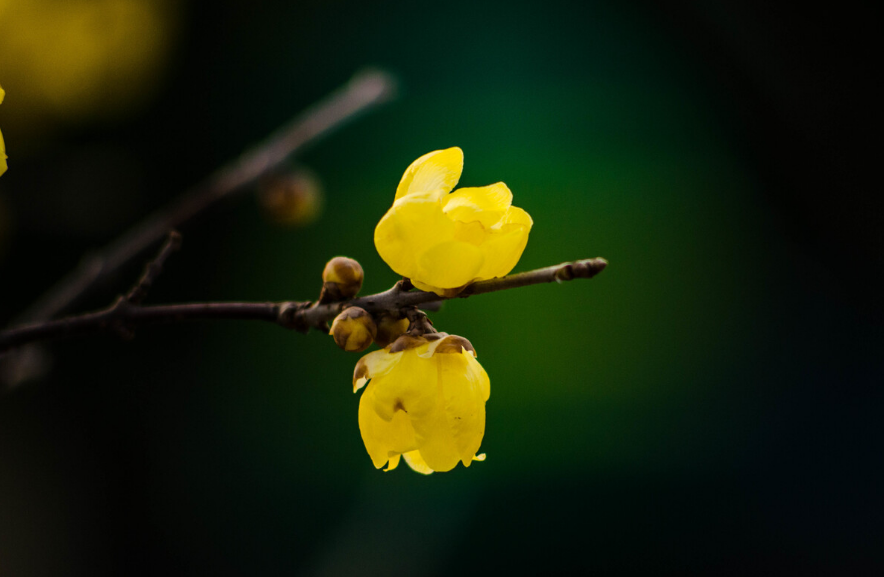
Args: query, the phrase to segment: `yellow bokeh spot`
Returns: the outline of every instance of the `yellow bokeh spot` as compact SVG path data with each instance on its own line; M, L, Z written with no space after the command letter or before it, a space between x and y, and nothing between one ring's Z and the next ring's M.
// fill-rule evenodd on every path
M25 123L41 122L86 117L106 117L128 111L152 93L158 76L166 61L181 5L171 0L0 0L0 72L4 83L15 97L16 122Z

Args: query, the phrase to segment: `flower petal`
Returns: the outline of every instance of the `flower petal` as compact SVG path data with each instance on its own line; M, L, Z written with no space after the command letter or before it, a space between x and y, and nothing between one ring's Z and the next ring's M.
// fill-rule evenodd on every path
M490 393L490 384L486 373L468 350L464 350L459 354L445 354L437 356L440 367L440 374L439 378L444 400L445 410L449 417L459 455L464 465L468 466L480 447L485 428L485 402L488 397L485 393Z
M502 181L489 186L473 188L461 188L444 198L444 211L450 217L457 221L464 222L480 221L487 229L500 221L512 203L513 195L509 188Z
M420 290L427 292L433 292L440 296L447 298L453 298L459 294L465 287L464 286L447 289L423 283L413 278L411 280L413 285Z
M354 394L361 388L372 378L383 375L390 371L401 358L402 353L391 353L385 349L366 354L358 361L354 370L353 380Z
M406 462L410 468L416 472L426 475L432 474L434 471L426 463L418 450L417 450L402 454Z
M422 253L418 261L419 279L426 284L447 289L460 287L474 280L481 269L485 259L481 249L470 243L454 240L449 240L438 244Z
M449 471L459 462L469 463L475 455L484 436L485 416L484 392L478 379L467 359L473 359L471 353L433 355L433 359L438 369L438 404L435 410L422 419L412 418L416 441L423 457L429 467L436 471Z
M456 220L454 222L455 228L454 239L460 241L467 242L476 246L480 246L484 243L488 236L488 232L480 221L463 222Z
M454 238L455 224L443 213L440 201L420 195L414 198L410 196L397 201L379 222L375 230L374 237L375 246L382 259L398 274L411 278L420 277L418 257L437 244Z
M383 420L374 409L375 402L374 395L376 388L376 382L371 382L360 399L358 414L359 429L366 449L375 467L379 469L393 456L417 449L413 427L407 414L400 411L389 421Z
M474 353L464 349L463 354L467 362L469 378L479 390L483 402L487 401L490 396L490 380L487 373L481 365L476 359Z
M533 225L533 220L526 211L518 207L510 206L507 210L503 218L492 228L499 229L503 228L509 225L519 225L526 226L529 230Z
M374 387L373 408L382 420L389 421L402 414L407 414L412 420L421 419L434 410L437 404L437 386L438 376L435 364L419 357L416 351L422 351L420 347L404 351L400 360L390 372L374 379L371 383Z
M398 467L400 460L400 456L401 455L397 454L390 457L388 462L388 466L383 470L386 472L392 471Z
M425 351L418 354L423 358L430 358L436 353L440 346L443 347L437 352L444 353L454 353L459 354L464 350L470 351L475 357L475 349L470 341L463 337L456 335L449 335L445 333L436 333L444 336L429 343Z
M516 266L527 244L530 230L527 226L513 224L506 227L496 234L490 234L484 243L479 247L484 256L483 266L477 274L478 278L487 279L505 276Z
M395 198L397 199L413 193L442 190L446 193L450 192L459 181L463 168L463 153L459 146L447 149L434 151L424 155L413 162L405 172L397 188Z

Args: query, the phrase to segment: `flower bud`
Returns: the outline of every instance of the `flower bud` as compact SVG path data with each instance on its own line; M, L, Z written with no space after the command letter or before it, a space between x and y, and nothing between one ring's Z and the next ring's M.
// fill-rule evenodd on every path
M408 330L409 322L407 318L397 319L387 313L382 313L377 320L377 334L374 340L379 347L384 348L389 345Z
M345 310L334 319L330 332L338 346L345 351L352 352L363 351L371 345L377 333L377 326L369 313L360 307L350 307Z
M272 177L261 182L258 191L258 200L268 219L279 224L295 226L302 226L310 223L317 219L321 212L323 196L321 186L317 177L311 172L302 169L291 173Z
M364 277L364 272L361 266L356 260L345 257L335 257L326 264L322 274L323 284L323 293L319 300L323 302L332 302L346 300L357 295L361 289Z

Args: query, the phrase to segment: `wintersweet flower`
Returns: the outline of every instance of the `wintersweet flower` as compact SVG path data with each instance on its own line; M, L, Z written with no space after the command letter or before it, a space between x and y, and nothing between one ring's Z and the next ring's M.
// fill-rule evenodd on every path
M467 467L475 460L484 460L484 454L476 456L484 434L485 422L485 404L490 394L490 382L487 374L475 358L475 350L466 338L436 332L423 338L404 335L387 348L367 354L357 363L353 381L355 392L368 382L359 404L358 420L363 442L375 467L380 468L387 464L387 470L396 469L402 455L413 470L423 474L452 470L460 461Z
M4 140L3 139L2 132L0 132L0 176L7 170L7 164L6 160L7 158ZM5 92L0 86L0 104L2 104L5 96Z
M452 190L459 180L463 169L463 152L459 147L427 153L410 165L399 183L393 205L377 225L374 237L376 247L383 260L397 273L411 279L415 287L444 296L453 296L469 283L506 275L515 267L526 245L533 220L523 209L512 206L512 193L503 182L483 187Z

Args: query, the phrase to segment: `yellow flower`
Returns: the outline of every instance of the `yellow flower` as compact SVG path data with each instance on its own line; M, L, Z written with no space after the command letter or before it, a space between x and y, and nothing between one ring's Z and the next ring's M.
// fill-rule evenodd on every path
M376 247L383 260L397 273L411 279L417 288L450 297L472 282L506 275L515 267L526 245L533 221L526 211L511 205L512 193L503 182L483 187L452 190L460 178L463 167L463 152L459 147L429 153L419 158L407 169L398 186L393 205L376 227L374 238Z
M423 474L451 470L459 461L468 467L473 460L484 460L484 454L476 456L484 434L485 422L485 404L490 394L490 382L487 374L475 358L475 351L469 341L461 337L436 333L440 338L432 341L419 337L403 336L387 348L365 355L356 366L353 382L355 392L371 379L360 401L358 416L359 425L365 447L376 469L389 462L387 470L397 468L401 455L412 469Z
M2 132L0 132L0 176L7 170L7 164L6 160L7 158L4 140L3 139ZM3 101L5 96L5 92L0 86L0 105Z

